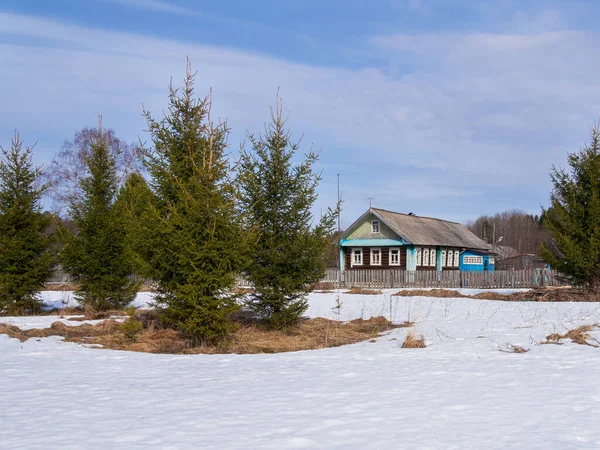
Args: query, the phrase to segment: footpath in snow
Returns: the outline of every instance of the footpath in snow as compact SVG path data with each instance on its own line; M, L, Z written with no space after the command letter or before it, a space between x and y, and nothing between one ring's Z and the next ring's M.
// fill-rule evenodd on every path
M459 298L391 297L391 290L379 296L340 294L341 310L335 310L336 293L311 294L308 315L345 320L383 315L397 322L414 321L413 332L426 336L427 349L400 349L408 328L395 329L376 340L338 348L271 355L156 355L86 348L54 337L22 342L0 334L0 447L9 449L100 448L281 449L301 448L372 449L426 448L439 449L573 449L600 448L600 349L567 342L563 345L537 345L549 334L600 321L600 303L516 303ZM56 317L1 318L22 327L48 326ZM46 303L61 302L68 292L43 293ZM503 353L510 343L530 350L523 354ZM150 300L151 294L139 294L135 304L142 306Z

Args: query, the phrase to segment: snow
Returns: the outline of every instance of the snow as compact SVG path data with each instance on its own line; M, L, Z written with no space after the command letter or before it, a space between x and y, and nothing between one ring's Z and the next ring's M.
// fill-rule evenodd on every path
M308 315L345 319L383 315L397 322L413 321L415 333L424 335L429 346L425 349L400 349L408 328L398 328L370 342L330 349L270 355L155 355L88 348L53 337L23 343L0 334L0 447L13 449L100 448L309 449L396 449L400 448L447 449L493 449L497 448L560 449L598 448L600 444L600 349L568 342L563 345L536 345L550 333L600 321L600 303L566 303L502 302L459 298L391 297L388 290L379 296L339 294L342 307L336 311L336 293L311 294ZM530 349L528 353L516 354L500 352L510 343ZM135 299L138 304L149 301L150 294Z

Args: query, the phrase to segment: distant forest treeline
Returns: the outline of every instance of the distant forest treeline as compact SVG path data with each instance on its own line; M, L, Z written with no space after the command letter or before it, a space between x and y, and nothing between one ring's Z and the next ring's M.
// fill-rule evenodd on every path
M469 230L485 241L491 244L501 246L508 246L514 249L518 253L528 253L537 254L541 243L545 244L548 248L552 248L552 237L550 231L542 227L542 217L537 215L532 215L516 209L512 209L492 216L484 215L473 221L468 221L464 224Z

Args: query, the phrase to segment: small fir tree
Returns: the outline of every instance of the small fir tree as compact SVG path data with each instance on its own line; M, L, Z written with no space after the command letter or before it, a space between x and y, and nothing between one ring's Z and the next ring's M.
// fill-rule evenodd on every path
M69 211L77 231L75 235L68 235L61 256L65 268L73 277L79 288L75 295L82 306L90 307L97 311L122 308L129 304L136 295L137 285L128 278L133 269L126 247L126 234L123 224L123 215L120 209L115 207L115 200L118 184L116 173L116 156L110 150L100 121L98 130L89 137L89 153L85 158L85 171L78 176L77 186L79 195L70 196Z
M15 132L10 149L6 150L0 146L2 157L0 161L0 314L19 315L37 313L43 304L37 295L50 275L54 259L50 250L52 237L44 232L50 224L50 215L41 213L41 198L47 187L39 182L42 172L40 167L35 167L32 162L32 149L24 146L19 134Z
M275 328L285 328L295 325L307 308L306 297L310 284L321 280L326 270L326 256L339 208L331 209L315 225L311 210L317 198L317 188L321 178L321 173L315 173L313 167L319 156L311 150L303 161L295 165L292 160L299 148L299 143L294 143L290 133L285 127L281 105L278 100L275 111L271 110L271 122L266 128L265 136L247 135L252 149L242 148L238 176L240 191L241 207L246 215L246 226L258 236L252 251L252 261L245 273L253 283L256 293L251 295L248 306Z
M147 182L141 174L135 172L130 174L124 184L120 189L117 197L116 206L122 215L122 223L126 233L126 245L128 253L133 265L133 273L147 278L151 276L151 268L144 256L151 252L152 241L147 238L155 225L152 208L154 203L154 196Z
M550 198L551 202L550 208L542 213L543 225L551 231L553 239L553 249L541 245L541 255L546 261L576 284L583 284L595 289L600 288L600 132L598 124L591 129L591 143L583 147L579 152L567 155L570 171L553 168L550 174L553 186Z
M178 330L193 343L219 341L233 330L232 314L239 309L237 299L224 293L235 284L235 277L246 262L247 254L245 237L236 215L234 189L229 175L230 171L225 152L228 129L224 123L214 126L210 120L211 98L195 99L194 94L194 75L188 62L184 86L181 90L169 87L169 111L159 122L145 111L154 147L145 151L145 165L151 177L150 185L155 195L153 227L148 230L146 258L152 269L152 278L159 282L156 303L164 323Z

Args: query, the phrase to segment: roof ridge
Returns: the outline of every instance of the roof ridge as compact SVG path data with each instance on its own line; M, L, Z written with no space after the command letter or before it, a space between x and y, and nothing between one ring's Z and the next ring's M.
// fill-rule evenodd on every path
M373 207L369 209L380 211L411 217L426 219L439 221L457 224L461 224L458 222L448 220L425 216L420 216L413 214L400 213L400 212L393 211L380 208L375 208Z

